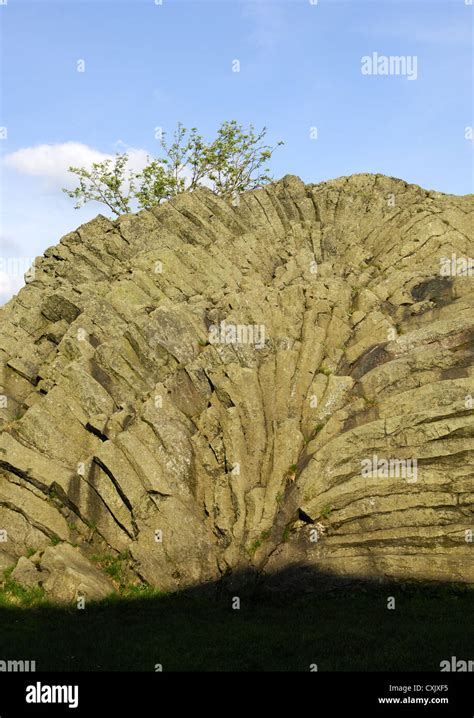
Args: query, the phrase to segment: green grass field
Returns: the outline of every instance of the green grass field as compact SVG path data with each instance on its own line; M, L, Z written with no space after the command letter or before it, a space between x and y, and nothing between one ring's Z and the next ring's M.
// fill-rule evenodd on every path
M0 659L36 660L36 670L129 671L155 671L155 664L161 664L164 671L308 671L316 663L319 671L378 671L439 670L440 661L455 656L460 659L473 659L474 594L471 588L370 587L302 597L271 598L261 595L242 597L240 610L232 610L232 595L223 595L215 599L198 598L183 594L161 596L146 591L142 596L115 597L81 610L50 605L38 594L19 593L12 584L0 596ZM387 596L395 596L396 610L387 609Z

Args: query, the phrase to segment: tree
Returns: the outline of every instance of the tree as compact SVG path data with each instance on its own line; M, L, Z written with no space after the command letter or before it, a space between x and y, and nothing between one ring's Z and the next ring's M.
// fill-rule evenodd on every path
M154 159L148 158L148 163L142 172L134 175L140 186L135 195L141 208L148 208L179 193L196 189L206 176L209 170L207 155L207 149L202 137L197 134L197 128L192 128L188 136L188 130L179 122L174 135L173 143L169 146L166 144L164 132L160 143L164 154L164 158Z
M163 134L161 141L162 157L148 159L148 163L141 172L135 173L126 168L129 159L127 154L116 154L115 159L108 159L100 163L93 163L91 171L84 168L69 167L69 171L79 176L79 186L73 190L63 189L69 196L76 200L76 209L91 200L103 202L117 215L129 212L131 199L137 200L139 207L147 209L184 191L193 191L205 182L216 194L228 197L234 197L242 192L262 186L273 179L265 165L271 158L277 146L282 145L281 140L274 148L264 143L267 127L256 134L252 125L246 130L234 120L222 124L214 141L207 145L195 127L188 131L180 122L174 133L172 142L168 147Z
M62 189L68 196L76 200L75 209L79 208L89 201L98 201L108 206L114 214L118 215L130 212L130 200L135 194L134 176L130 169L126 173L126 167L129 158L126 153L117 153L114 160L107 159L99 163L93 163L90 170L83 168L69 167L69 171L79 176L79 186L73 190ZM125 188L128 183L128 190Z
M164 133L161 142L161 146L165 154L164 161L175 179L177 186L177 192L195 190L206 176L209 169L207 155L207 147L204 142L202 136L197 133L197 128L192 128L187 138L188 130L179 122L174 135L174 140L170 147L166 145ZM188 182L186 185L186 170L188 174Z
M148 163L141 173L136 174L135 178L139 181L139 185L136 191L135 196L138 201L140 208L148 209L152 206L172 197L181 190L181 181L176 179L169 170L166 161L162 159L154 160L148 157Z
M216 194L230 197L261 186L272 180L269 170L263 167L267 161L271 158L275 148L262 143L267 131L266 126L256 135L252 124L246 132L236 121L224 122L218 132L217 138L207 149L207 160L209 168L209 178L214 184ZM283 145L282 140L276 146Z

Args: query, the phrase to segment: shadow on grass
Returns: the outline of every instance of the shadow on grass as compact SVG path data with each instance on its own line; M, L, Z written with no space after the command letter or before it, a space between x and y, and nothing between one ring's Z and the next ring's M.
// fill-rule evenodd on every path
M100 603L88 603L84 609L46 604L25 608L0 606L0 660L35 660L37 671L154 671L159 663L165 671L308 671L316 663L319 671L439 671L441 660L472 658L474 615L472 587L426 583L410 584L344 580L300 566L275 573L264 585L253 572L237 573L225 580L167 595L146 592L143 596L127 597L113 596ZM395 598L395 608L389 609L389 597ZM240 609L235 608L235 597L240 598Z

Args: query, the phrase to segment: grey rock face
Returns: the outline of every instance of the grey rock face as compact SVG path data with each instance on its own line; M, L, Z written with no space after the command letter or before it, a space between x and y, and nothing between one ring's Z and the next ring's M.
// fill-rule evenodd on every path
M12 578L22 586L30 588L37 587L40 585L41 577L37 568L33 562L22 555L18 561L18 562L12 573Z
M473 275L462 263L473 255L473 198L443 195L379 175L357 175L310 186L291 176L265 188L242 195L237 207L204 189L113 222L100 216L68 235L38 259L33 280L0 311L0 373L3 429L0 439L0 527L8 538L0 544L1 563L16 562L32 547L43 552L39 570L50 573L43 587L58 598L72 601L80 587L99 597L112 587L84 557L91 550L130 551L134 574L164 591L199 584L250 566L268 576L278 569L301 565L342 576L473 581L473 438ZM23 559L15 571L27 583L34 576Z
M95 565L83 555L77 547L64 543L59 545L51 546L34 554L31 560L21 556L12 574L12 578L22 586L31 588L41 586L50 597L60 602L71 602L82 597L86 600L96 600L104 598L114 591L114 586Z

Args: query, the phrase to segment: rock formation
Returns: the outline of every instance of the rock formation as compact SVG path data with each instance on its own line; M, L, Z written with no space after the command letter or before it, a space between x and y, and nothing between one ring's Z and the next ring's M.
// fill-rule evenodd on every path
M292 175L230 203L204 188L147 211L110 221L101 215L68 235L37 259L33 278L0 312L1 415L0 469L0 569L18 563L15 576L30 585L40 578L53 595L69 599L82 586L91 595L105 595L107 586L87 559L94 551L127 552L136 577L165 591L200 584L251 567L269 578L281 568L302 567L333 576L473 581L473 416L474 278L467 259L473 254L473 196L447 196L380 175L362 174L308 186Z

